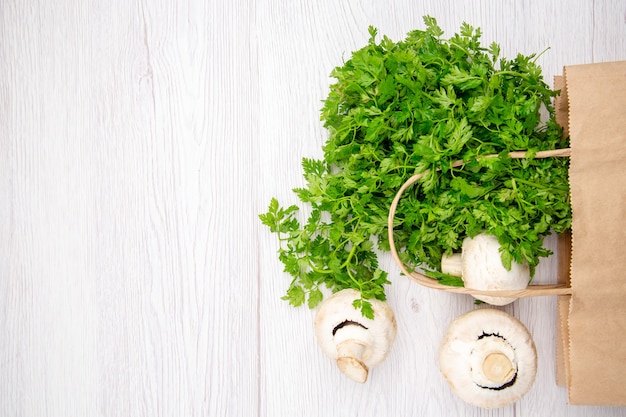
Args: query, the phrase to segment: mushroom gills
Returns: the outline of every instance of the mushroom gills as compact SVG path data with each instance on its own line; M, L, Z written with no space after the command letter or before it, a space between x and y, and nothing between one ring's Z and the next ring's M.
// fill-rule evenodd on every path
M499 390L501 390L513 385L517 374L516 357L515 349L509 344L506 338L496 333L487 334L484 331L476 340L470 353L469 363L472 369L472 382L481 388Z
M393 312L387 303L374 299L370 300L374 311L374 320L370 319L363 316L360 311L354 308L353 301L361 299L361 295L358 291L351 289L345 289L334 294L322 302L318 308L315 320L315 331L318 342L324 354L335 361L339 369L348 377L354 381L360 383L366 382L370 369L385 359L395 338L397 326Z
M500 351L495 351L485 355L482 365L482 372L491 382L503 384L498 386L487 386L477 385L482 388L497 390L505 389L514 384L517 377L517 368L512 360L504 353ZM506 342L505 338L497 333L488 334L484 332L476 339L480 340L489 337L497 337Z
M333 328L332 334L334 337L338 330L346 326L350 325L354 325L359 326L367 330L367 327L366 327L362 324L358 322L350 320L345 320Z
M372 356L373 337L368 331L367 327L360 323L350 320L346 320L334 327L333 336L336 349L336 363L340 370L348 377L356 382L363 383L367 380L367 376L369 372L369 368L366 363L368 359Z
M442 373L457 396L466 402L484 408L494 408L506 406L518 400L529 390L535 380L537 363L535 346L529 332L521 322L506 312L490 308L482 308L463 314L453 321L446 332L439 351L439 363Z

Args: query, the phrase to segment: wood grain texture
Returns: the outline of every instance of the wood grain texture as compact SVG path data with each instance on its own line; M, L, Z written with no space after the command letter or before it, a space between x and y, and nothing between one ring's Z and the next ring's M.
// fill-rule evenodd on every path
M251 27L247 4L233 2L228 8L206 9L200 4L190 11L184 3L119 2L107 4L66 2L57 6L39 7L3 3L3 72L8 74L3 128L3 178L10 193L3 198L9 215L2 225L5 238L2 280L2 353L3 373L1 407L5 415L255 415L257 408L258 339L256 263L241 261L256 252L252 175L255 121L250 36L240 28ZM236 19L224 22L224 14Z
M388 254L381 255L381 263L390 273L389 301L398 319L398 335L389 358L372 371L365 385L349 382L317 347L312 328L314 311L294 309L280 299L289 282L276 257L277 241L257 219L274 195L284 204L297 202L291 189L303 185L300 157L320 157L326 134L319 120L319 110L328 90L330 71L366 42L370 23L396 41L422 24L422 15L433 14L449 35L464 21L482 27L486 41L498 40L505 55L546 51L539 58L547 80L570 64L626 59L626 5L620 0L571 2L566 11L559 0L469 0L462 2L391 0L304 1L242 0L228 1L74 1L42 2L9 0L0 2L0 416L392 416L425 415L492 416L625 416L626 408L570 407L565 389L556 386L554 366L556 300L549 297L519 301L505 309L522 320L533 333L540 357L538 378L532 390L519 403L499 410L480 410L456 399L439 373L435 352L450 320L474 307L471 298L425 289L400 276ZM555 275L555 258L541 264L537 279L548 281Z

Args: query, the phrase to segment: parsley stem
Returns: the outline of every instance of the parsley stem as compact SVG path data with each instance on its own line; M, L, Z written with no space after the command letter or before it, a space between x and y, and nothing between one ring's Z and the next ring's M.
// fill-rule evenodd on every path
M345 261L341 264L339 268L342 269L346 268L348 274L353 281L358 284L356 280L351 276L350 271L348 267L358 248L358 244L354 244L351 249ZM324 274L330 274L334 272L330 269L318 269L309 259L309 264L312 270L317 273ZM344 244L349 242L348 239ZM343 247L343 242L342 245Z
M354 243L349 253L347 258L341 266L341 268L345 268L349 265L352 258L356 252L358 245ZM349 267L348 270L349 272Z
M538 189L546 189L560 191L564 192L568 190L567 186L560 186L552 184L552 185L541 184L516 177L513 178L514 181L528 185Z
M523 74L515 71L507 70L502 70L493 73L492 76L501 75L511 75L525 79L527 79L529 78L527 74Z
M355 279L351 272L350 268L347 268L347 271L348 275L353 282L358 286L360 292L362 292L362 287L363 289L362 283Z
M329 269L319 269L312 265L310 261L310 266L313 271L317 273L324 274L329 274L333 273L333 271Z
M525 150L551 149L562 144L561 132L554 128L552 99L555 93L543 81L536 59L543 54L527 56L520 54L513 61L500 57L499 46L494 42L487 50L479 43L480 31L464 23L460 33L447 40L433 18L425 19L427 31L415 31L404 41L395 43L386 38L378 44L372 29L370 43L330 73L335 80L321 110L321 121L330 134L323 147L323 160L302 159L307 187L294 190L302 202L312 206L306 223L300 223L293 214L298 207L280 207L274 198L260 220L279 236L279 259L293 278L286 298L295 306L307 301L311 309L322 298L317 287L324 285L333 290L349 287L362 291L361 310L366 313L367 298L385 298L386 273L380 268L371 237L379 237L388 230L387 214L391 197L409 176L420 181L413 190L412 199L400 205L390 229L398 224L398 238L404 239L405 254L413 265L427 265L437 272L441 253L457 249L465 236L487 229L514 242L505 248L512 259L526 259L532 268L546 252L541 250L541 232L547 228L564 229L571 225L566 165L537 161L512 164L508 157L532 159ZM542 104L551 118L545 123L541 122L539 112Z

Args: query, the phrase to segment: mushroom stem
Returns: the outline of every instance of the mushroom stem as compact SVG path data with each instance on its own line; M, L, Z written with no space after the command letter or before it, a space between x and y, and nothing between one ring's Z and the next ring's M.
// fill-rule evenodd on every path
M471 311L460 316L451 323L445 335L439 350L439 362L441 371L455 394L470 404L486 408L496 408L512 404L528 392L535 379L537 368L537 357L535 345L527 328L518 320L504 311L488 308L482 308Z
M453 276L462 277L462 257L461 253L455 253L451 255L443 255L441 262L441 271L444 273L449 274Z
M499 352L495 352L487 355L484 360L482 366L483 373L487 379L495 383L505 383L510 381L514 377L516 370L509 358L504 354Z
M366 344L362 341L353 339L349 339L337 345L337 365L344 374L354 381L360 383L365 383L367 379L369 368L362 362L363 355L366 349Z
M500 252L500 243L495 236L483 232L471 238L467 237L463 240L461 253L455 253L449 256L443 255L441 261L441 271L448 274L462 278L465 287L477 290L520 290L526 288L530 280L530 270L528 265L512 262L510 269L506 269L503 264ZM513 297L497 297L485 295L474 295L475 298L484 302L495 305L506 305L517 299Z
M324 353L335 361L341 372L354 381L360 383L366 382L370 370L385 359L389 352L395 337L397 328L394 314L390 307L385 302L375 299L370 299L374 315L373 319L365 317L354 306L354 301L362 299L362 295L354 289L345 289L334 294L322 302L318 309L315 320L315 331L318 342Z

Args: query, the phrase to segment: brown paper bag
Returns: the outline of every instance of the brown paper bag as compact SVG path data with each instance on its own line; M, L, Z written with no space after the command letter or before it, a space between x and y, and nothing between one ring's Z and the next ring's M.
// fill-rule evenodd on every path
M626 405L626 247L626 61L608 63L566 66L562 80L555 80L556 88L559 81L564 81L561 97L555 103L558 117L568 130L572 151L570 161L570 177L572 217L571 261L568 274L573 295L558 298L559 338L557 360L557 383L567 385L570 405ZM565 242L559 253L567 263L568 242ZM560 273L560 281L568 279L567 273ZM568 270L567 265L562 265L562 272ZM569 112L569 123L563 116Z

